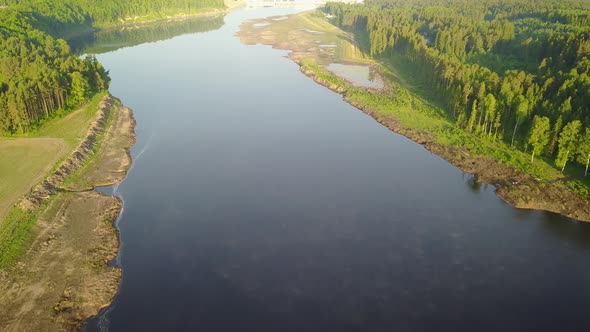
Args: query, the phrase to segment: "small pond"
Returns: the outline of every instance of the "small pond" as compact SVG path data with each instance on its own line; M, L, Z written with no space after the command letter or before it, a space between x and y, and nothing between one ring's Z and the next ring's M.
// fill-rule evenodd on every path
M382 89L384 85L383 81L379 75L375 73L369 66L357 65L349 65L334 63L328 65L327 69L334 74L350 82L355 86L360 87L364 87L374 89Z

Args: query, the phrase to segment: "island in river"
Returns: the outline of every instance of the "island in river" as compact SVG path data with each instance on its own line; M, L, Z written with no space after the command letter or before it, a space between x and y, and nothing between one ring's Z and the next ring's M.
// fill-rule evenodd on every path
M565 178L560 175L555 179L541 180L521 169L513 166L523 162L519 158L527 160L528 156L512 151L516 157L512 164L500 161L491 156L448 141L440 132L440 128L449 128L449 123L437 112L421 112L422 108L432 110L432 102L421 97L408 82L411 78L403 75L398 68L380 63L362 51L355 38L355 34L342 30L331 23L329 16L319 10L292 15L252 20L243 23L238 34L244 44L266 44L278 49L291 51L288 57L300 65L301 71L318 83L343 95L346 101L393 131L403 135L422 145L428 150L445 159L465 172L474 174L478 181L494 184L500 198L518 208L550 211L581 221L590 221L590 202L576 193L564 183ZM360 68L365 67L368 77L363 78L355 77L353 72ZM407 105L398 105L395 100L407 99ZM348 72L341 71L348 66Z

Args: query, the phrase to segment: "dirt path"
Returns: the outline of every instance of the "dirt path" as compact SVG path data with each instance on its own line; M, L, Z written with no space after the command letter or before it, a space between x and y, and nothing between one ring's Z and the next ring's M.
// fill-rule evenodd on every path
M97 314L100 309L110 304L117 291L122 271L107 264L118 252L118 235L113 223L121 211L122 205L118 198L103 195L91 190L82 192L59 192L50 194L41 205L44 210L35 226L33 240L26 254L16 266L0 273L0 331L78 331L85 319ZM101 106L108 107L112 119L104 134L104 139L88 165L71 169L74 179L74 187L84 178L84 183L114 183L123 180L131 161L128 150L134 142L134 122L131 111L112 98L107 98Z

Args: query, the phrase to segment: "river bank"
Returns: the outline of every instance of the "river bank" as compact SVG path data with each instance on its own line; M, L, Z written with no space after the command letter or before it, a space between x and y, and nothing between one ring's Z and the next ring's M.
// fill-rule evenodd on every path
M114 224L122 209L120 198L104 195L92 189L97 185L116 184L124 179L131 163L129 150L135 141L135 121L131 110L125 107L116 99L108 95L100 103L96 115L84 139L71 155L49 176L18 203L17 208L27 214L35 216L36 220L24 254L12 265L0 272L0 330L13 331L63 331L78 330L85 319L97 314L100 309L109 304L117 292L121 276L120 269L107 265L117 254L119 246L118 233Z
M358 52L352 36L330 24L324 19L310 13L292 16L288 19L265 19L247 22L242 25L238 35L244 44L262 44L290 51L288 57L299 65L301 72L316 82L343 96L344 100L391 130L416 142L431 152L446 160L466 173L474 174L477 181L496 185L496 194L506 202L518 208L551 211L579 221L590 221L590 203L567 186L559 179L547 181L540 180L524 171L500 162L492 157L475 153L464 146L441 143L436 134L424 129L419 120L409 121L401 121L396 112L390 109L386 113L376 99L397 92L387 88L382 92L371 89L360 89L351 83L332 74L325 68L329 64L335 62L370 65L373 69L380 68ZM414 108L415 96L411 96L410 110ZM381 97L373 98L364 98L368 94ZM381 72L381 77L388 77L387 73ZM403 116L414 117L416 113ZM329 44L330 48L321 46ZM422 113L420 118L426 118Z

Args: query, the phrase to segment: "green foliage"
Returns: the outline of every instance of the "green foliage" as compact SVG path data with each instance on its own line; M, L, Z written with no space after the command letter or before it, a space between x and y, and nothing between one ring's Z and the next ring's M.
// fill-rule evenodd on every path
M578 143L578 149L576 155L576 161L580 164L585 166L585 177L587 173L590 162L590 128L587 127L584 132L581 136Z
M0 76L3 82L0 91L0 133L17 134L27 132L37 127L39 123L66 108L77 106L91 94L108 88L109 79L106 70L92 57L81 59L70 53L70 48L64 40L57 40L34 28L30 23L26 16L17 10L5 9L0 12ZM74 85L84 89L83 97L79 94L68 104L66 99ZM73 77L79 81L72 83Z
M71 82L70 99L73 105L77 105L83 102L88 96L90 92L90 86L88 82L80 72L76 71L71 74Z
M560 135L559 140L559 145L558 154L556 160L556 165L563 170L565 166L568 161L574 159L574 155L579 133L581 127L581 123L578 119L567 124L564 128Z
M581 180L571 180L573 181L568 181L567 180L566 185L579 195L585 198L590 200L590 184Z

